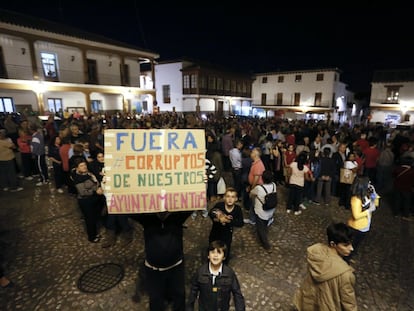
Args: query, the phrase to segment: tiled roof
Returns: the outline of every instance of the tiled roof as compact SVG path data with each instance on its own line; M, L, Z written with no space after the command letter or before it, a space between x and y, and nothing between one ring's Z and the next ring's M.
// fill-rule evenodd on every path
M68 36L75 37L81 39L103 43L147 52L154 53L154 52L133 45L108 38L104 36L92 33L73 27L63 24L15 12L7 10L0 9L0 22L6 23L49 32Z
M374 74L372 82L399 82L410 81L414 81L414 69L404 69L400 70L393 70L379 71L375 71Z

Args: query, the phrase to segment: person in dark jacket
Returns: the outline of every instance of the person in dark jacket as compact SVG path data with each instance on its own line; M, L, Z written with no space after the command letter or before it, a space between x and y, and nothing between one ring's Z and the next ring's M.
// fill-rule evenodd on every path
M219 310L224 311L228 311L230 306L230 300L232 295L236 311L245 311L245 302L238 279L233 269L223 263L226 256L227 245L222 241L213 241L209 244L208 255L209 262L202 265L193 276L186 311L195 311L194 306L197 299L198 299L199 310L208 311L214 311Z
M326 205L330 204L331 196L331 188L334 177L336 171L336 167L335 160L329 156L331 152L329 148L323 148L323 155L320 159L320 168L319 177L317 178L316 197L314 203L319 205L322 201L322 191L324 194L324 200Z
M242 227L244 224L242 211L240 206L236 204L237 200L237 190L229 186L224 193L224 201L221 201L215 204L215 206L210 210L209 215L213 222L211 230L209 236L209 243L216 240L221 240L226 244L227 248L227 255L225 261L226 265L229 262L231 254L231 248L233 232L233 227Z
M185 279L183 241L183 225L187 218L191 215L192 211L186 211L170 212L165 212L133 215L132 218L140 223L144 229L145 251L145 259L144 263L145 275L145 288L149 296L150 311L159 311L166 310L167 306L167 301L171 301L173 305L172 309L175 311L185 311ZM133 298L134 301L138 301L139 296L138 291Z
M80 158L75 163L75 167L72 172L71 176L75 187L77 191L77 198L79 207L85 219L86 229L89 241L93 243L97 243L101 240L98 234L98 224L103 206L102 201L103 190L100 185L100 184L95 175L90 172L89 173L87 161Z

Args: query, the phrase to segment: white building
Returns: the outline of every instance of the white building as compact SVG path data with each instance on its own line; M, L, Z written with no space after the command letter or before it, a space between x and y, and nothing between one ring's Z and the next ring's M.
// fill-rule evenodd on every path
M405 70L376 71L371 85L371 97L370 101L371 117L371 122L380 122L394 126L400 124L412 125L414 120L414 69L407 69Z
M251 104L251 88L252 80L250 74L232 72L214 65L201 63L197 61L188 60L165 61L155 65L155 78L156 96L158 105L160 112L167 111L186 112L209 113L215 113L221 115L249 115Z
M152 81L154 76L146 77L141 74L141 66L145 63L152 65L159 56L158 54L76 29L50 22L7 11L0 11L0 112L36 112L41 115L49 113L80 112L78 113L130 112L134 111L151 113L155 94Z
M354 94L346 89L346 84L340 81L340 70L336 68L332 69L324 69L293 71L284 71L261 73L256 74L252 87L252 95L253 99L252 110L252 115L267 116L273 115L293 119L329 119L343 123L346 122L351 124L358 123L360 119L361 108L354 100Z

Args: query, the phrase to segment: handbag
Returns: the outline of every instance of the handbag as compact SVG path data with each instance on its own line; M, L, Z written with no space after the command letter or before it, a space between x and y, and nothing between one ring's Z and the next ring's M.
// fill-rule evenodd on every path
M224 194L226 190L226 185L225 181L223 177L220 177L220 178L217 183L217 194Z
M351 169L341 168L340 169L340 183L351 184L352 184L356 176L356 175Z

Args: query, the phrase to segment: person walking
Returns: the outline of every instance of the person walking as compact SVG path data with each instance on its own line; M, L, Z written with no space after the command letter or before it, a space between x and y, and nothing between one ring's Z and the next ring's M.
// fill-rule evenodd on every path
M251 190L250 195L254 202L254 211L256 215L256 230L258 238L263 248L269 253L271 253L271 245L268 238L268 226L272 223L276 207L272 209L268 210L263 210L263 204L267 193L277 192L276 185L273 181L273 173L269 170L265 170L262 177L263 179L263 185L257 186Z
M310 169L305 165L307 161L307 156L306 152L301 152L297 157L294 162L289 165L289 173L290 177L289 182L289 190L287 206L287 213L291 213L293 211L295 216L299 215L302 213L301 209L305 180L311 180L310 174Z

